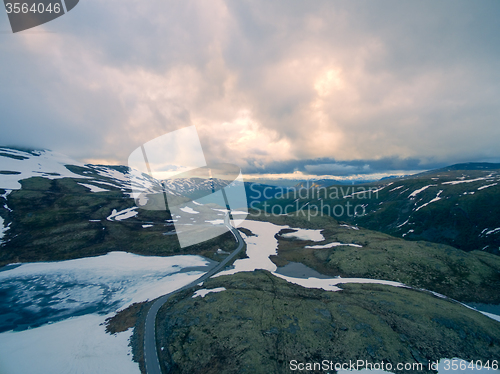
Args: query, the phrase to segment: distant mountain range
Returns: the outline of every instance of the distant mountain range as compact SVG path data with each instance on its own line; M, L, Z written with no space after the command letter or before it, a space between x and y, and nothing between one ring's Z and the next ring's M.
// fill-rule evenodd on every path
M301 181L293 187L288 187L252 182L244 182L249 207L271 212L274 207L288 208L287 212L302 211L317 207L322 210L321 214L329 215L341 221L411 240L423 240L447 244L466 251L479 250L500 254L500 164L482 163L462 163L436 170L399 178L393 178L357 185L331 184L335 180ZM162 192L194 198L209 194L212 189L227 186L228 181L218 180L198 180L191 178L181 178L168 180L163 183L145 174L130 179L130 168L123 166L84 165L62 155L47 151L35 151L0 148L0 207L0 218L5 222L0 229L0 241L9 242L29 241L34 239L36 230L28 233L21 228L44 225L29 217L29 210L38 205L53 208L70 194L80 196L78 202L87 201L85 207L79 207L72 211L60 211L55 215L75 214L86 209L90 220L105 220L109 214L97 213L105 206L118 211L134 208L133 190L154 194ZM142 211L127 222L164 220L170 218L167 210L159 219L160 213ZM94 238L106 237L92 228L94 239L87 237L87 244L81 239L75 241L75 246L82 248L93 242L104 242ZM95 199L97 190L107 197L106 202ZM26 205L27 200L20 197L29 196L37 200ZM349 203L352 209L357 206L356 215L348 211ZM87 195L98 202L86 200ZM56 227L59 218L52 223ZM10 257L5 251L2 256Z
M61 260L100 255L114 250L149 255L167 255L189 253L203 254L207 257L213 258L218 249L232 249L235 240L229 232L219 237L185 249L180 248L170 211L138 209L133 196L139 191L149 196L163 194L164 189L159 181L147 175L131 175L129 167L123 166L84 165L59 154L47 151L30 151L0 148L0 265L17 262ZM170 183L165 193L179 196L181 192L192 192L193 184L180 180L176 184ZM201 207L186 203L185 215L191 218L191 211L201 211ZM213 212L212 208L221 208L219 205L204 209ZM217 210L215 215L225 215ZM211 227L213 223L206 223L207 227Z
M257 208L271 212L274 206L275 212L288 206L288 212L321 210L319 214L330 215L339 220L371 229L412 240L424 240L447 244L466 251L479 250L500 254L500 164L478 163L465 163L419 174L349 187L339 185L311 188L306 192L290 192L287 196L270 199Z

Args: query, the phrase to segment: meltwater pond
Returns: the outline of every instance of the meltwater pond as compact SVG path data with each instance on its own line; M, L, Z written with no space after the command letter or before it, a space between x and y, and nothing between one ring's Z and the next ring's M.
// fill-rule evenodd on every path
M6 267L0 274L0 332L11 330L19 331L66 319L71 317L92 314L104 315L126 307L130 304L153 299L188 284L213 267L217 263L199 256L178 256L166 257L140 256L124 252L112 252L102 256L57 262L30 263Z

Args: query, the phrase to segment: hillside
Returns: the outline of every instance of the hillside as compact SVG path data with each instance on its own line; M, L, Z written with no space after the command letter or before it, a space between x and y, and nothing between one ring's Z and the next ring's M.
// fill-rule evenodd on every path
M294 214L271 215L250 209L248 219L240 225L248 245L245 256L199 287L176 294L159 312L157 323L160 360L169 372L286 372L289 360L308 361L325 358L339 362L355 359L423 364L446 357L489 360L498 357L500 344L499 323L460 303L500 304L500 257L480 250L463 251L453 246L425 241L400 238L359 226L358 219L366 219L366 227L376 221L381 209L390 217L391 209L408 215L408 225L425 210L452 199L476 198L495 191L497 176L494 171L474 170L465 175L450 171L372 184L371 198L359 199L352 186L343 186L345 195L331 200L337 202L362 201L368 213L365 217L355 217L349 225L330 216L302 216L300 209ZM107 301L108 296L121 292L122 278L110 278L110 270L134 254L164 256L198 254L220 262L235 246L235 239L224 227L225 210L202 197L213 188L227 186L229 196L233 193L226 180L209 182L182 177L164 184L146 175L137 175L125 166L82 165L52 152L2 149L0 153L0 213L2 228L0 264L78 259L85 273L80 282L39 284L53 278L8 277L17 265L4 268L3 300L14 305L0 310L5 319L3 329L35 327L79 314L118 312L107 320L109 334L134 328L131 344L135 360L143 365L142 356L144 320L150 298L138 292L136 305L127 299L126 309L117 312L113 305L124 301L118 296ZM91 262L112 261L98 287L111 288L104 301L94 289L93 304L71 301L72 309L57 301L64 293L68 299L92 282ZM200 230L217 231L218 237L181 249L178 238L183 231L189 233L195 222ZM180 273L171 265L171 274L155 274L134 264L136 288ZM260 202L265 193L277 195L288 189L262 184L245 184L247 191L263 195L250 200ZM292 201L309 206L312 202L300 196ZM164 196L171 196L179 205L165 205ZM37 302L33 302L30 287L37 287ZM461 192L464 184L474 189L474 194ZM44 307L43 313L35 313L33 307ZM333 192L337 185L319 191ZM191 201L185 196L200 197L199 201ZM436 200L436 187L443 189ZM67 261L53 264L64 267ZM399 206L405 202L408 212ZM54 293L54 284L61 288Z
M204 297L196 297L193 291L183 293L170 300L160 311L157 330L160 359L164 366L166 373L289 373L291 359L300 362L320 362L324 360L339 363L360 360L391 363L393 373L433 373L427 366L429 360L435 361L445 357L460 357L470 360L492 360L500 355L500 325L495 321L462 306L423 292L391 286L354 284L341 285L342 290L335 292L306 288L289 283L264 271L257 271L212 279L203 285L203 289L225 289L219 292L208 294ZM397 370L395 366L399 362L424 365L413 370ZM136 346L133 353L138 354L141 347Z
M500 255L500 171L497 164L465 164L442 169L413 176L357 186L331 186L327 188L314 188L307 190L297 190L284 197L278 196L265 202L258 207L269 212L283 210L286 206L290 207L289 211L299 211L305 215L309 214L330 215L339 220L410 240L423 240L446 244L466 251L481 250Z
M135 177L131 185L128 167L119 166L81 165L60 155L48 152L28 152L3 148L0 154L0 215L2 219L3 236L0 240L2 250L0 254L0 265L17 262L64 260L99 255L114 251L125 251L146 255L167 255L187 253L203 254L217 260L216 250L232 249L235 240L230 233L194 246L183 249L179 246L172 218L168 210L149 210L137 208L132 189L141 191L150 198L148 204L153 202L161 189L159 182L145 175L139 178ZM207 212L217 216L224 214L206 207ZM176 190L170 193L182 191L182 185ZM190 219L190 214L185 212L185 219ZM211 229L213 225L207 223L207 229ZM190 204L191 209L200 207Z

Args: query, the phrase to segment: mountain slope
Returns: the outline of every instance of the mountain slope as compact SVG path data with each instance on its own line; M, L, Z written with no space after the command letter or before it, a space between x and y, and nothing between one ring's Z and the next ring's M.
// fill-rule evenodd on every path
M465 164L404 178L384 181L358 186L334 186L292 192L285 197L276 197L260 205L259 209L270 213L282 211L288 206L288 212L297 211L312 215L330 215L340 220L411 240L423 240L447 244L466 251L481 250L500 255L500 171L497 164L479 165ZM456 170L463 167L468 170Z
M186 253L204 254L213 259L218 248L225 250L234 248L234 239L230 233L185 249L180 248L169 210L152 210L138 209L133 198L134 191L141 191L152 197L163 190L159 182L146 175L130 177L129 167L120 166L82 165L63 156L47 151L36 151L32 152L0 148L0 215L2 222L0 244L0 265L17 262L61 260L100 255L113 251L124 251L148 255L168 255ZM213 225L207 223L207 231ZM191 206L199 211L202 207Z

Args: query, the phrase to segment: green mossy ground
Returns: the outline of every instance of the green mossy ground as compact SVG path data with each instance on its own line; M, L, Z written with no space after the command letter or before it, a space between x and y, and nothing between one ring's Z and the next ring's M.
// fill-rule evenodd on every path
M135 201L116 188L108 192L93 193L77 183L89 181L70 178L50 180L39 176L21 181L23 189L12 191L8 196L8 206L11 211L3 211L4 218L9 227L4 238L4 244L0 253L0 266L16 262L55 261L101 255L114 251L124 251L144 255L167 256L181 254L199 254L216 260L220 260L215 253L220 248L226 251L232 250L235 244L234 237L229 232L211 240L185 248L180 248L176 235L164 235L174 230L174 226L164 221L171 218L169 211L139 210L138 216L121 221L110 221L106 219L114 209L118 211L136 206ZM142 224L154 222L154 227L143 228ZM90 222L90 220L99 220L99 222Z
M161 361L167 373L289 373L290 359L302 362L319 362L326 359L335 362L346 362L359 359L371 362L422 363L447 357L458 357L468 360L489 360L500 358L500 324L457 303L441 299L425 292L388 286L354 284L342 285L343 291L335 292L304 288L287 282L265 271L256 271L209 279L202 288L226 287L226 291L192 299L194 289L172 297L159 312L157 322L157 335Z
M487 170L443 170L392 180L387 180L355 186L336 185L325 188L295 191L285 196L279 196L255 206L260 211L280 213L289 205L288 212L292 212L299 208L299 213L308 213L328 216L373 230L412 240L422 240L446 244L465 251L483 250L495 254L500 255L500 234L484 235L483 229L491 230L499 227L500 207L500 184L494 185L500 169ZM463 179L468 180L479 179L471 183L449 184L442 183ZM418 193L412 200L408 195L426 186L432 186ZM376 192L353 194L353 192L376 190L383 185L387 186ZM439 194L440 199L418 210L418 208L436 198ZM492 173L494 178L489 182L483 179ZM486 185L493 185L483 190L477 189ZM357 217L353 214L357 205L356 211Z
M277 235L278 243L278 255L270 258L279 266L283 266L289 261L300 262L326 275L346 277L356 277L397 281L413 287L431 290L463 302L474 302L500 304L500 256L480 251L465 252L446 245L420 241L408 241L378 232L364 229L355 230L342 226L331 217L319 217L309 220L299 216L261 217L252 218L266 220L276 224L299 228L323 229L322 233L325 238L324 242L317 242L289 239ZM304 248L308 246L323 245L332 242L362 245L362 248L347 246L340 246L324 249Z

